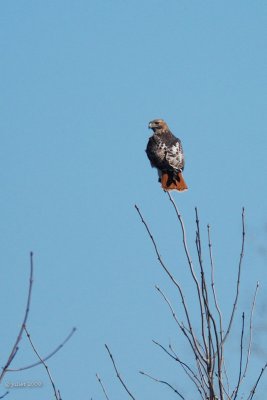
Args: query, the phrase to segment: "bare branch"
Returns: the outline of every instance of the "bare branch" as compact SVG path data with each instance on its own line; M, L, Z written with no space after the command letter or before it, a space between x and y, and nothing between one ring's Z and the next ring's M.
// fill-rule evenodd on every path
M242 236L241 251L240 256L238 269L238 273L236 287L236 293L232 310L228 327L225 334L223 338L222 344L224 344L231 329L232 324L234 317L237 305L237 303L239 295L240 279L241 275L241 270L244 253L245 237L245 210L243 206L242 213Z
M31 298L33 282L33 252L31 252L30 255L30 274L29 283L28 294L27 298L26 307L23 320L16 340L6 363L0 375L0 382L1 382L7 370L14 358L17 353L18 349L18 345L22 337L24 327L27 321L30 309Z
M109 398L106 391L101 379L97 373L96 372L96 377L99 383L100 384L105 396L107 400L109 400Z
M46 370L52 386L54 391L54 393L56 400L61 400L56 388L55 384L53 380L50 372L47 365L46 365L44 361L39 354L36 349L31 339L30 335L27 330L26 326L24 326L24 329L27 335L29 341L33 350L39 359L41 363L42 364L43 364Z
M185 400L185 397L179 392L169 383L166 381L165 381L155 378L148 374L142 371L139 371L139 373L150 378L151 379L156 382L161 383L168 386L170 388L182 399Z
M133 400L135 400L135 399L129 390L121 377L119 372L117 368L112 354L109 349L109 348L105 343L105 348L106 348L111 359L114 369L116 373L117 377L128 394Z
M0 395L0 399L2 399L9 394L9 391L6 391L1 397Z
M67 337L64 340L61 344L48 355L45 357L44 357L42 361L46 361L55 355L70 339L75 332L76 332L77 328L74 327ZM42 364L42 362L40 361L30 365L22 367L15 369L7 369L7 372L16 372L32 368Z

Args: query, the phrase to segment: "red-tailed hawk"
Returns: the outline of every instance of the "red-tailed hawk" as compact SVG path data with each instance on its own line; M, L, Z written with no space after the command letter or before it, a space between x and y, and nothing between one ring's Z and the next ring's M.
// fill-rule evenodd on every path
M162 188L167 191L172 190L184 191L188 188L182 176L182 172L184 168L184 155L181 141L172 134L164 120L160 119L157 119L150 122L148 127L153 130L153 134L149 139L146 150L147 155L150 161L152 167L158 168L159 182L161 182Z

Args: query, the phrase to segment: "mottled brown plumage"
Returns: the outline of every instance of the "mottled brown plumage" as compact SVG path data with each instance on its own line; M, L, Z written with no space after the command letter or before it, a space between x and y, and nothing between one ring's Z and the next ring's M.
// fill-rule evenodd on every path
M183 191L187 189L187 186L183 178L182 173L184 166L184 155L181 141L172 134L164 120L160 119L156 119L149 123L149 128L153 130L153 134L149 139L146 150L147 155L150 161L152 167L158 168L159 180L164 190L174 190Z

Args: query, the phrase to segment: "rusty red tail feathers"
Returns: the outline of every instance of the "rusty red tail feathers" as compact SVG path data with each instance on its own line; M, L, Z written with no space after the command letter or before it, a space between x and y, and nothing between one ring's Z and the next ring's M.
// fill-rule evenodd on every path
M162 188L166 191L175 190L182 192L183 191L187 191L188 187L185 181L181 172L179 172L176 176L171 172L165 171L167 172L162 172L161 180L161 184Z

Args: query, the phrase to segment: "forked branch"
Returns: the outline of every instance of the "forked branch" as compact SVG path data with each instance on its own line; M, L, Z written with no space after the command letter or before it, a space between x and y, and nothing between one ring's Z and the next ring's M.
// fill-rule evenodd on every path
M27 337L34 352L37 356L39 358L40 362L45 368L50 381L53 388L54 394L56 400L61 400L60 392L57 390L55 384L53 380L50 372L47 365L44 361L39 354L32 341L29 333L27 330L26 326L24 326L23 329L25 330Z

